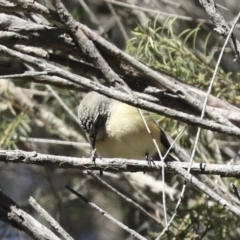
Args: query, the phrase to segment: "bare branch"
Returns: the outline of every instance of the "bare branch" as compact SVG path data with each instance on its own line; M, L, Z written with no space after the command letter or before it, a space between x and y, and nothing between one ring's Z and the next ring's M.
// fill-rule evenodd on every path
M37 221L31 216L21 209L20 208L16 203L0 190L0 219L18 229L23 231L27 234L33 239L40 240L60 240L57 236L46 227Z
M116 47L99 36L90 29L82 24L78 24L81 29L90 39L98 44L117 58L123 60L131 66L137 70L143 73L147 78L152 80L158 86L164 86L170 91L174 93L181 99L183 99L192 106L201 111L203 106L202 102L197 99L188 92L187 92L185 88L176 82L172 82L162 74L155 71L137 60L129 55L123 52ZM227 126L231 126L237 129L233 124L223 117L217 113L214 113L208 110L207 109L206 113L218 122L223 124Z
M65 140L71 140L79 142L85 142L85 141L84 137L72 128L64 123L64 121L57 117L57 116L47 109L44 109L41 107L31 99L26 96L22 91L22 89L16 88L12 82L8 80L2 80L0 81L1 91L7 93L8 97L13 100L14 105L30 115L36 117L36 119L41 120L47 126L57 130L58 131L56 131L59 136L60 137ZM77 147L86 154L88 154L90 150L90 146L89 148L85 146L84 148L80 146Z
M214 0L199 0L200 4L205 8L205 10L210 17L210 18L215 26L214 31L218 33L218 34L227 38L230 32L230 28L226 22L224 18L218 10L215 5ZM239 58L240 48L240 44L233 34L232 35L229 42L232 48L236 53Z
M18 150L0 150L0 162L15 163L32 164L42 166L56 167L61 168L68 169L91 170L100 170L110 172L160 172L164 163L156 161L150 166L147 162L139 160L131 159L118 159L120 158L112 159L108 158L104 159L96 159L96 162L93 162L91 158L78 158L74 157L62 156L43 154L35 152L29 152ZM240 177L240 166L238 165L211 164L207 163L193 163L191 168L190 173L195 174L200 174L219 175L223 177ZM186 169L190 166L188 162L179 162L167 162L165 168L166 172L172 173L176 173L176 167Z
M121 222L116 219L108 213L99 207L95 204L91 202L83 196L68 186L65 186L65 187L83 201L88 204L94 209L98 211L105 217L109 220L111 221L129 233L137 239L142 240L148 240L136 232L132 229L129 228Z
M129 95L113 89L111 89L95 82L67 71L41 60L18 52L10 49L4 46L0 45L0 52L7 55L11 57L16 57L29 64L48 72L48 74L55 74L64 78L66 78L75 83L97 92L99 92L107 96L129 104L146 110L162 114L184 122L189 124L198 126L207 129L223 133L234 136L240 136L240 130L235 127L229 127L206 120L202 120L192 115L190 115L180 112L175 111L169 108L163 107L159 105L138 99L135 98Z
M49 223L62 238L62 239L67 240L73 240L73 239L56 221L56 220L51 217L48 212L39 205L33 197L30 197L29 202L34 209Z
M17 17L4 14L0 14L3 25L15 32L7 31L2 31L0 37L0 42L5 45L23 44L27 45L31 44L35 46L47 45L45 47L57 50L61 50L67 53L71 53L75 57L82 60L81 52L77 51L77 47L67 31L62 29L48 26L46 30L43 26L36 27L37 25ZM128 64L121 56L122 54L126 59L127 55L120 50L116 48L112 53L110 48L107 55L102 49L100 52L104 58L114 71L123 76L125 80L133 87L136 86L136 82L146 85L146 83L150 86L155 83L145 75L145 72L140 72ZM162 75L166 79L171 82L171 85L181 86L183 88L198 100L203 101L205 97L206 93L203 91L187 84L163 72L159 72L158 75ZM208 105L229 110L234 110L234 107L227 103L211 95ZM165 100L166 96L160 101L166 104L173 101L174 98ZM101 75L99 70L91 68L90 72L98 75ZM174 102L176 106L179 101L185 101L176 95L175 96L178 100ZM119 64L116 64L115 58L120 58ZM21 26L29 26L21 31ZM162 85L156 84L157 87L162 88ZM221 113L214 113L214 115L221 115ZM41 28L41 33L36 29ZM213 112L210 108L207 112ZM103 41L102 44L104 44L108 41ZM86 66L80 68L86 69ZM34 32L30 29L35 29ZM186 108L189 109L190 105ZM127 60L131 62L131 59ZM115 55L108 55L113 54Z
M75 21L71 15L64 6L61 1L57 0L51 0L52 3L56 9L62 22L69 28L80 48L83 51L85 55L89 57L94 64L99 68L109 82L113 84L120 84L123 86L127 85L126 84L111 68L107 63L98 50L91 40L87 37L83 31L81 30L80 25L77 21Z
M79 85L57 76L50 76L44 71L40 72L32 71L27 71L23 74L19 74L5 75L0 77L3 79L24 79L28 81L51 85L59 88L68 89L75 90L73 91L87 92L87 89L85 89ZM214 101L216 106L212 107L208 105L207 107L209 111L216 112L224 117L230 121L236 123L240 123L240 111L236 108L226 102L224 102L220 99L216 99L220 105L216 105L216 101L213 100L214 96L208 96L211 98L210 102ZM142 100L145 100L150 102L157 103L160 101L162 106L171 107L172 111L179 110L178 103L179 105L179 100L175 98L169 98L165 93L163 98L160 93L157 97L152 96L150 91L146 89L147 94L134 91L133 92L135 96ZM186 111L187 109L189 113L191 110L185 107L185 108L181 110ZM180 111L175 111L175 115L176 117ZM196 111L193 112L196 113Z
M139 210L148 217L158 224L159 224L163 225L162 221L158 219L147 211L141 206L137 203L120 192L105 181L101 178L95 174L88 171L88 173L100 182L106 187L115 193L119 196L125 201L134 207Z
M22 12L22 11L39 13L48 18L52 18L56 20L60 20L59 19L56 13L53 11L42 5L37 2L33 1L29 1L13 0L8 0L12 3L6 3L6 1L4 0L0 0L0 7L1 11L5 12Z

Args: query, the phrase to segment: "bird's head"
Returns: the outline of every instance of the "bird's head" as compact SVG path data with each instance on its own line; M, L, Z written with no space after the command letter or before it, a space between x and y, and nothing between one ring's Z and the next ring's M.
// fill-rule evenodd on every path
M111 101L111 99L104 96L96 92L90 92L83 98L79 106L78 113L78 118L81 126L84 131L86 132L92 143L93 149L95 146L95 142L96 140L100 140L104 137L106 125L107 120L109 116L109 109Z

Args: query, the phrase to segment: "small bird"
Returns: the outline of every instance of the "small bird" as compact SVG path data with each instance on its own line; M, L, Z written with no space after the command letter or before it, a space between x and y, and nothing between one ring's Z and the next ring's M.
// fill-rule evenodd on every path
M159 126L150 115L147 111L141 110L150 130L151 130L152 136L148 133L141 116L137 108L113 99L107 97L96 92L88 92L82 100L79 106L78 115L81 127L86 131L88 139L92 146L101 157L110 158L122 158L144 160L160 160L157 150L153 142L152 137L153 136L157 143L162 155L167 151L170 146L170 144L165 132ZM166 160L175 160L169 153Z

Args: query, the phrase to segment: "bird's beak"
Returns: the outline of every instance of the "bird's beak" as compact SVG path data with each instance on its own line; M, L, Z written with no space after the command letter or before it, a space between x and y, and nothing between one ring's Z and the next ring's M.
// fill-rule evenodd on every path
M90 135L89 135L91 142L92 148L95 149L96 139L96 134L92 134Z

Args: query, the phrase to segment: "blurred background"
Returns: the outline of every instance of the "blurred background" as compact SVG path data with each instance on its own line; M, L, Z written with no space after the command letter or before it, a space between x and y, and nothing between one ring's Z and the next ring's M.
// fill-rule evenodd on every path
M214 27L205 11L198 1L184 0L175 1L161 0L123 0L118 2L98 0L66 0L62 2L75 19L84 24L118 47L151 67L176 76L183 81L203 90L207 89L213 73L217 58L225 40L213 32ZM33 196L62 226L74 239L95 240L115 239L113 240L132 239L128 234L64 189L64 185L69 185L131 228L137 231L148 239L154 239L163 228L162 224L157 224L122 199L92 176L78 170L64 170L19 164L7 164L1 162L0 175L0 187L26 211L42 223L47 224L28 204L29 197ZM79 125L61 105L60 100L76 114L80 102L87 90L79 88L74 90L38 83L28 78L14 79L0 79L0 149L18 149L56 155L80 157L90 156L91 150ZM239 239L240 233L236 227L239 220L195 188L189 185L177 216L166 239ZM104 173L102 178L134 201L138 203L158 219L163 219L162 193L162 179L153 175L141 173L121 174ZM43 36L44 41L35 43L30 40L28 46L32 45L42 53L28 53L44 59L77 74L105 84L105 80L98 76L97 70L82 59L76 57L77 53L72 52L67 48L47 45L48 38ZM238 164L239 140L235 138L203 130L197 152L196 161L226 164L233 160ZM213 94L235 106L239 107L239 61L233 61L235 54L228 46L221 62L221 68L218 72L213 89ZM181 177L169 175L166 186L167 214L171 217L183 183ZM0 75L20 74L33 69L19 60L0 56ZM240 10L239 0L215 0L219 10L230 26ZM29 239L27 235L18 231L0 221L0 239ZM189 127L178 141L181 147L190 152L192 148L197 127ZM164 117L157 117L172 138L176 137L183 124ZM223 179L215 176L213 180L231 196L229 185L232 182L238 185L237 179ZM30 13L13 12L9 11L6 14L30 21L37 22ZM37 1L46 7L53 9L49 0ZM63 28L61 24L45 19L46 24ZM234 32L236 38L240 39L239 23ZM11 44L12 48L20 51L21 45ZM2 39L0 44L9 45ZM1 26L0 31L8 31Z

